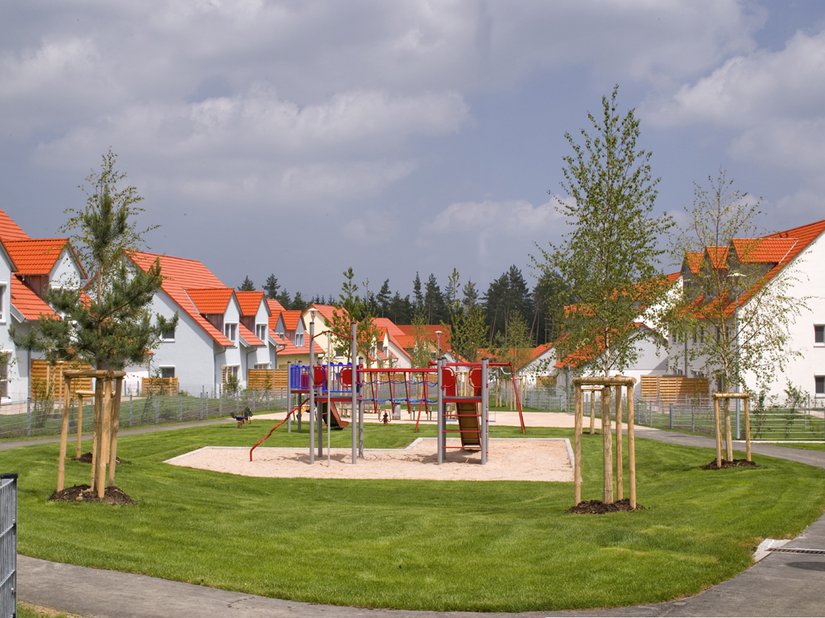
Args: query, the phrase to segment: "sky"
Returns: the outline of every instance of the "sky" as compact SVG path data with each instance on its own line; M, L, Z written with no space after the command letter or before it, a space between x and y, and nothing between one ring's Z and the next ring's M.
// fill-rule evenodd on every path
M424 282L432 272L444 287L453 267L482 290L514 264L534 283L533 255L561 238L566 225L553 204L564 197L560 184L564 157L571 150L563 135L587 127L587 112L599 112L602 98L618 83L620 113L634 108L641 123L640 147L652 152L652 173L660 179L656 211L683 221L695 187L725 168L736 189L762 200L761 230L774 231L825 219L825 2L737 2L733 0L326 0L189 0L31 0L0 4L0 205L31 237L59 237L65 209L85 206L81 186L109 148L118 155L118 167L144 198L138 226L160 225L146 237L149 251L201 260L229 286L237 287L248 275L260 288L270 273L292 294L337 296L347 267L373 292L388 278L392 289L408 295L417 271Z

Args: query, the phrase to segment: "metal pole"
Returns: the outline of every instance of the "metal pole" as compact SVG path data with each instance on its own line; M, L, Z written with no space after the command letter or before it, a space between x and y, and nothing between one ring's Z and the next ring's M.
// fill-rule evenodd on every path
M310 438L310 464L314 464L315 458L314 450L315 428L315 414L314 381L313 369L314 363L314 322L315 312L311 309L310 314L311 319L310 323L309 358L309 373L308 377L309 395Z
M351 321L351 344L350 357L351 361L350 365L351 369L351 435L351 452L353 465L357 462L357 446L358 424L356 416L357 402L357 386L358 382L356 361L357 348L356 350L357 322Z
M487 461L489 448L489 427L488 423L489 413L488 373L488 359L484 358L481 365L482 394L481 409L482 437L481 438L482 447L481 454L481 463L486 465Z
M439 358L437 362L438 397L437 422L437 464L443 464L445 446L444 439L444 402L442 378L443 359Z
M364 403L363 399L359 399L359 407L358 422L359 428L358 432L359 438L359 457L364 458ZM358 364L358 368L360 369L363 359L359 358Z

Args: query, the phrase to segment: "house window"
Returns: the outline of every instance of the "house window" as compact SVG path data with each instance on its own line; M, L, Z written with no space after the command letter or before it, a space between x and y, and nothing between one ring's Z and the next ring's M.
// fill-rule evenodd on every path
M267 324L256 324L256 336L263 341L266 341L267 337Z
M7 352L0 352L0 397L8 397L8 373L9 361L11 357L11 354Z
M233 388L237 388L238 384L239 366L235 365L227 365L222 368L223 380L223 384L229 386Z
M297 333L296 331L295 338L295 346L298 347L302 347L304 344L304 337L303 333Z
M161 341L166 342L175 342L175 326L166 326L161 332Z
M257 370L266 370L270 369L270 363L258 363L253 367Z
M234 342L236 341L237 333L237 323L224 323L224 333L226 337L230 340Z
M821 325L814 325L814 343L817 345L825 345L825 325L819 324Z
M825 375L814 376L815 384L815 397L825 397Z
M159 366L160 378L175 378L175 366Z

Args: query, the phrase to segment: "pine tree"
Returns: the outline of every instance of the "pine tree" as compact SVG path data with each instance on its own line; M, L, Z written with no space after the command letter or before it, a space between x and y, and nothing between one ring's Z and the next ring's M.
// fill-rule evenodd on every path
M244 280L238 288L239 291L253 291L256 289L254 283L249 277L250 276L245 276Z
M277 277L274 276L274 274L270 274L267 279L263 287L267 297L274 300L278 298L278 294L280 287Z

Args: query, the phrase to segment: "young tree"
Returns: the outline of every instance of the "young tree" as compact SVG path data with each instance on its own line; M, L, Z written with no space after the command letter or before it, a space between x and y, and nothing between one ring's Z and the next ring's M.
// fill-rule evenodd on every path
M244 280L238 288L239 291L253 291L256 289L253 281L248 277L250 276L245 276Z
M565 321L565 336L558 346L563 356L578 350L590 350L590 366L602 374L628 367L637 358L636 341L645 330L632 328L633 322L643 310L660 300L667 283L657 272L657 263L664 252L658 248L659 238L673 226L669 216L653 216L658 179L653 178L650 165L651 153L638 147L639 123L632 108L622 117L617 110L618 85L609 96L603 97L601 118L588 113L590 128L580 130L580 143L569 133L564 134L573 153L564 157L562 188L567 196L557 200L557 210L566 218L569 230L560 244L541 250L541 256L533 260L544 274L557 273L570 291L576 305Z
M761 213L760 202L737 190L723 169L715 178L709 177L706 186L695 185L693 204L687 210L687 226L674 246L674 255L683 261L683 279L682 294L673 296L665 324L676 344L671 347L671 359L676 369L692 369L715 380L717 389L723 391L744 389L756 392L766 389L782 372L787 362L799 354L789 348L791 339L789 327L807 306L807 299L790 295L790 288L799 279L791 265L769 275L772 265L758 258L766 249L753 223Z
M57 320L42 316L36 326L24 337L17 337L23 347L44 352L48 360L54 362L60 360L88 363L97 369L123 370L128 363L141 364L146 361L151 350L157 346L162 332L175 326L176 318L168 321L157 315L154 323L148 306L163 282L158 261L144 273L127 258L129 252L142 249L145 235L152 227L142 230L137 229L134 219L144 210L137 205L142 199L134 186L122 186L127 174L115 169L117 156L111 150L103 155L100 171L89 175L84 190L87 196L86 205L83 209L67 209L69 219L62 229L70 234L72 246L91 279L85 287L66 287L50 289L46 299L65 319Z
M431 273L428 278L425 290L423 305L424 318L428 324L434 324L443 322L448 319L445 300L435 275Z

